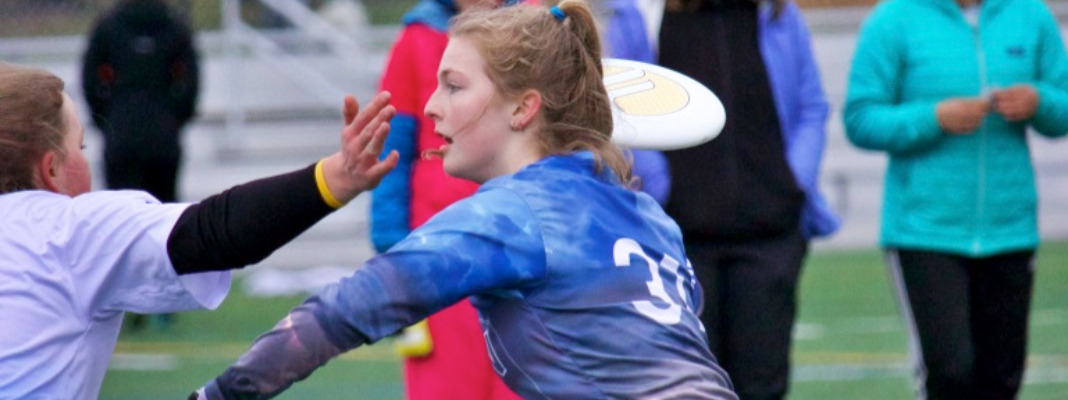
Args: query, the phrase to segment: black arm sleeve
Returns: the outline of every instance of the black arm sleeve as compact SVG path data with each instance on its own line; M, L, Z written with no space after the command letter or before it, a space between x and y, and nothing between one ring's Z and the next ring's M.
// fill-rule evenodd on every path
M191 206L181 214L168 239L167 247L170 259L178 274L240 268L261 261L274 251L300 234L334 210L320 196L315 178L314 165L297 171L254 181L234 187Z

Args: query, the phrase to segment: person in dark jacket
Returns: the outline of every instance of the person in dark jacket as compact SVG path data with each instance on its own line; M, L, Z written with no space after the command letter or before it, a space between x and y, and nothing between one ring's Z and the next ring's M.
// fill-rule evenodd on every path
M122 0L111 10L98 19L93 29L83 64L82 79L84 93L92 114L93 123L104 135L105 180L109 189L144 189L162 202L177 202L177 182L181 159L180 131L194 117L199 85L198 56L193 45L192 30L161 0ZM133 318L134 327L142 326L144 319L139 316ZM170 322L170 316L163 316L164 327Z
M727 116L722 134L715 140L692 148L665 152L670 167L672 184L666 211L678 221L686 242L686 249L704 291L705 307L701 316L713 353L730 375L739 397L745 400L784 399L788 390L791 334L797 307L797 287L810 239L831 234L838 228L839 220L822 197L818 183L828 109L811 48L809 31L796 4L788 0L765 1L743 0L667 0L658 33L658 63L693 77L710 88L722 100Z

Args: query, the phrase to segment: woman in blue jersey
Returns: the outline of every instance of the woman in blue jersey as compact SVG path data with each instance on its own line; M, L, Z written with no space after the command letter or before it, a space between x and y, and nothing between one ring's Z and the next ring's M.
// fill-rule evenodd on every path
M46 71L0 63L0 327L0 399L96 399L126 312L155 313L217 307L231 287L229 270L256 263L364 190L372 188L398 162L396 153L379 162L378 158L394 112L387 93L379 96L359 114L351 97L346 104L346 119L351 122L342 133L342 150L306 168L240 185L194 204L162 204L144 191L91 191L91 172L83 150L84 129L61 79Z
M442 308L468 297L477 309L494 368L512 390L526 399L657 398L736 399L729 379L709 352L703 329L695 313L701 301L678 227L649 196L632 189L628 159L610 140L613 119L603 83L599 39L589 7L581 1L569 0L552 9L529 5L463 14L454 21L438 74L439 85L424 110L446 142L431 155L442 156L446 173L482 184L477 193L446 208L385 253L370 260L353 275L327 287L290 312L274 329L262 335L234 365L189 397L193 399L270 398L344 351L378 340Z

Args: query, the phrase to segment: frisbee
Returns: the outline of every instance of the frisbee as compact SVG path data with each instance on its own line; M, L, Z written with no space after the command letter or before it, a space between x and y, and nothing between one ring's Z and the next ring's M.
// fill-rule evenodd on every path
M673 150L696 146L714 139L721 131L725 122L725 111L718 97L704 85L685 75L667 68L652 64L628 60L607 58L602 60L604 71L604 82L611 103L614 121L612 140L619 145L635 149Z

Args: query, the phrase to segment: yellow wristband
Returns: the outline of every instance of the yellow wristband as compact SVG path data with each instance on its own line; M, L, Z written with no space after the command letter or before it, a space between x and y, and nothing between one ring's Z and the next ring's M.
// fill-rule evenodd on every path
M334 197L326 183L323 164L324 166L325 159L321 159L315 166L315 179L320 194L326 204L335 209L342 207L344 205Z

